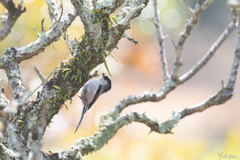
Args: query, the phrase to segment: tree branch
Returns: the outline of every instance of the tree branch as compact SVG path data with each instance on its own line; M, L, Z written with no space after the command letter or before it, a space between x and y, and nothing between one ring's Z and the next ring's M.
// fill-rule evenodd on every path
M31 92L27 94L29 95L25 98L25 99L18 103L18 106L20 106L26 103L29 98L43 85L46 83L49 78L57 69L56 67L48 76L46 79L42 80L42 83L36 88Z
M231 22L219 37L216 41L211 47L202 59L186 73L179 78L180 83L183 83L195 75L202 67L206 65L206 64L212 57L215 53L216 51L228 37L233 30L234 30L235 26L234 22Z
M155 119L146 115L145 113L141 114L137 112L132 112L122 117L115 116L113 112L112 112L107 115L105 115L101 117L101 121L99 125L99 131L94 133L94 135L85 138L81 138L77 140L73 146L71 148L75 151L76 155L79 151L82 155L86 155L100 149L113 137L114 137L118 130L124 126L132 123L133 122L137 122L142 123L148 126L151 130L150 132L154 131L158 133L171 133L171 129L177 124L180 118L180 115L178 114L173 113L172 117L168 120L166 122L160 123Z
M50 17L53 17L52 21L53 25L56 24L64 40L67 45L70 52L71 53L73 52L72 48L69 43L66 33L66 30L64 33L63 30L62 31L61 27L59 23L59 20L56 19L58 18L54 15L59 15L58 14L55 8L55 6L56 4L50 0L48 0L46 1L49 8L49 13ZM59 17L60 20L61 16L60 18L61 14ZM55 14L54 13L55 11Z
M192 30L197 23L198 21L199 14L209 6L212 2L212 0L206 0L204 4L203 3L202 5L203 1L199 0L196 5L192 13L196 16L190 18L187 22L185 30L181 33L180 37L176 46L175 45L176 53L176 57L174 61L174 66L173 70L172 77L175 81L178 81L179 77L179 71L182 64L182 59L181 61L182 56L182 52L183 46L185 42L191 33Z
M234 93L234 88L237 76L239 66L240 58L240 29L238 29L238 39L237 46L235 52L234 58L233 59L231 71L228 80L228 84L220 90L214 95L212 96L208 99L200 103L190 107L188 107L179 112L181 114L181 118L183 118L189 115L206 110L208 108L213 106L222 104L229 100L233 95Z
M14 158L20 158L20 154L13 151L14 150L7 149L1 142L0 144L0 159L6 160Z
M22 13L26 11L26 9L25 7L22 11L22 7L23 1L20 1L16 9L14 2L11 0L0 0L0 1L7 10L8 11L5 11L1 17L2 27L2 29L0 31L0 41L1 41L8 36L9 32L10 33L13 26Z
M34 56L40 53L41 52L48 46L53 42L58 40L60 38L61 34L57 26L58 25L55 25L51 27L52 28L48 31L46 33L44 29L41 35L36 41L32 42L25 46L24 47L16 48L17 52L16 54L17 62L19 63L24 60L29 59ZM63 31L67 31L66 30L71 24L76 17L76 13L74 9L72 13L68 13L67 16L64 16L59 23ZM8 57L6 56L4 56L4 57L0 59L0 68L4 69L4 64L6 61Z
M232 64L231 70L229 76L227 85L220 90L214 95L212 96L208 99L200 103L190 107L185 108L185 109L180 112L181 116L181 118L185 118L184 117L198 112L201 112L212 106L219 105L224 103L230 99L233 96L234 92L234 88L237 76L239 66L240 58L240 28L236 28L238 29L238 38L235 52ZM231 22L229 27L231 28L233 24ZM235 22L235 26L237 25ZM226 33L227 33L226 29L225 32ZM239 16L238 18L240 18Z
M163 75L164 81L166 81L170 78L168 70L166 55L165 51L164 42L163 44L164 40L163 35L162 28L160 23L159 12L157 8L157 0L154 0L153 2L154 10L155 20L155 24L157 31L158 40L160 48L160 54L162 66Z
M23 82L21 78L20 70L19 69L18 62L16 61L17 57L17 52L16 48L12 47L11 48L6 50L4 54L5 64L4 62L5 66L4 66L8 79L9 83L11 87L13 93L12 94L13 98L16 100L20 101L23 99L27 96L27 91Z
M2 88L0 88L0 110L4 110L7 105L9 104L9 100L5 97L4 93L4 89ZM1 84L3 80L1 78L0 80L0 87L1 85Z

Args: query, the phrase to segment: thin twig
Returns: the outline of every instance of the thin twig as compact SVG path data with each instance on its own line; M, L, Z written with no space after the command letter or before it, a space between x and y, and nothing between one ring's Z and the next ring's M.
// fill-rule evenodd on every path
M170 76L169 75L167 63L166 54L164 45L163 40L164 40L163 36L162 29L160 22L159 9L158 11L157 4L157 0L154 0L153 3L155 19L155 25L157 30L157 34L160 48L160 54L162 66L164 81L166 82L169 78Z
M28 95L25 99L18 103L18 106L20 106L24 104L25 102L26 104L26 102L32 95L33 94L43 85L46 83L46 82L50 77L58 68L57 66L48 76L38 87L28 94Z
M39 38L41 35L37 30L35 26L33 26L34 29L38 36Z
M181 0L184 5L187 9L191 16L195 19L197 18L194 13L192 9L190 7L186 2L185 0Z
M58 23L60 21L63 14L63 5L62 0L61 1L61 2L59 6L59 9L61 9L59 18L58 19Z
M179 73L180 67L181 67L183 63L182 62L182 54L183 46L185 42L191 33L192 30L197 23L198 21L199 14L207 8L212 2L212 0L208 0L203 4L204 6L204 8L201 7L203 7L201 3L202 3L202 1L198 1L194 8L193 13L195 16L195 18L191 17L187 22L185 29L181 34L178 42L176 48L176 57L174 61L174 65L173 69L172 78L176 81L180 80L179 79Z
M231 71L228 79L228 83L226 87L222 86L222 88L215 94L208 99L200 103L190 107L188 107L179 112L181 114L181 118L183 118L192 114L199 112L201 112L213 106L219 105L224 103L230 99L233 95L234 91L234 88L238 71L240 59L240 31L239 29L238 40L237 45L234 57L233 59ZM223 86L223 81L222 84Z
M45 32L44 25L44 17L41 21L41 30L43 34Z
M234 29L235 27L235 25L232 21L226 28L217 40L211 47L204 57L193 67L186 73L179 78L180 83L183 83L189 79L197 73L212 57L216 51L222 44L227 38Z
M52 6L48 4L48 1L47 3L49 7L49 11L50 13L53 17L55 21L55 23L56 23L59 30L63 38L67 45L70 52L71 54L73 51L73 50L67 39L66 35L67 34L62 31L64 30L62 30L60 25L59 22L55 16L53 12Z
M138 42L138 41L127 35L128 34L123 33L122 36L132 42L136 45Z
M45 78L44 77L37 67L34 65L34 69L37 74L43 83L45 80Z

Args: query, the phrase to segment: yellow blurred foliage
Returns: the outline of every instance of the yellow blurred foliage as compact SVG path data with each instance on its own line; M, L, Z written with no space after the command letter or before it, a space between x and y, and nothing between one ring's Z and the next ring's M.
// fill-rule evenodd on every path
M84 156L84 160L112 160L110 159L119 160L180 160L212 160L219 159L218 152L226 154L230 154L240 156L240 136L240 128L231 128L228 132L225 138L213 144L206 139L201 137L188 139L184 137L177 135L161 135L157 134L149 135L146 139L138 138L131 138L131 140L124 141L123 139L119 142L113 139L114 143L106 146L101 150L88 156Z

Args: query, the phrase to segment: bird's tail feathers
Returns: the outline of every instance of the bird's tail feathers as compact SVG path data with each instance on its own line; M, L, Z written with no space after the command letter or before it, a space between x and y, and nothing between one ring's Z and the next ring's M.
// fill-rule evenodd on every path
M85 113L87 112L88 104L86 104L83 109L82 112L81 117L76 128L75 132L75 134L78 129L81 123Z

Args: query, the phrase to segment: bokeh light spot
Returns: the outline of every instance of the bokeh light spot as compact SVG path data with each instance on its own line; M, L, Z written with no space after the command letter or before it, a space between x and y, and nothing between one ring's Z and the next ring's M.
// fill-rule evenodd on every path
M155 28L153 24L148 22L150 22L150 19L149 21L143 20L142 20L140 22L139 20L138 27L139 25L139 29L143 34L147 35L151 35L155 34Z
M177 10L173 9L169 9L164 12L163 13L161 17L162 19L162 23L163 21L164 26L167 26L165 27L172 29L170 28L175 28L179 26L182 18L181 17L180 13Z

